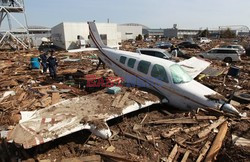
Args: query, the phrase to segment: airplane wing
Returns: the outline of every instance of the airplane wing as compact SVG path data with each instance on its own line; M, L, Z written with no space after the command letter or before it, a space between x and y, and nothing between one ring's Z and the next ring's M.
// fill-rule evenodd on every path
M192 57L192 58L182 61L178 63L192 78L195 78L197 76L211 64L211 63L202 59L200 59L196 57Z

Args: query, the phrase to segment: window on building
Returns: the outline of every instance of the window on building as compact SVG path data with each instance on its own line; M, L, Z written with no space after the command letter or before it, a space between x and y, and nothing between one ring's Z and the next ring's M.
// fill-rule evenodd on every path
M134 67L136 60L132 58L129 58L128 63L127 62L128 67L133 68L134 68Z
M125 64L126 61L126 57L122 56L121 56L119 61L123 64Z
M146 74L147 74L151 63L147 61L143 61L143 60L139 62L137 69L138 71L143 73Z
M151 76L155 78L164 82L168 83L168 79L167 74L164 67L160 65L156 64L155 64L152 69L151 74Z

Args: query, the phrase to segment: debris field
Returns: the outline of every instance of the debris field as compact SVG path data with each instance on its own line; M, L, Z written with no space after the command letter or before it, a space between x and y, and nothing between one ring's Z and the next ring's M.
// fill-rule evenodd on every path
M59 59L58 78L53 80L46 74L42 74L40 69L30 70L30 58L39 55L38 50L14 52L4 51L0 52L0 131L2 137L12 131L11 137L15 136L15 142L10 142L6 138L1 138L0 145L0 161L71 161L145 161L154 161L158 162L181 161L249 161L250 157L250 102L244 101L235 94L250 94L250 56L243 56L241 62L231 63L240 69L238 80L227 74L230 66L222 61L212 60L211 66L215 69L220 69L220 73L213 71L199 75L196 80L223 95L228 99L232 97L231 103L242 113L246 113L246 117L241 117L208 108L204 109L200 108L192 112L184 112L168 105L159 103L162 97L147 90L135 87L127 87L122 83L122 79L117 76L109 68L96 70L98 60L97 51L70 53L63 51L57 51L55 56ZM122 108L133 104L144 105L148 100L156 103L142 109L108 120L107 123L112 133L111 137L107 139L100 138L90 131L82 129L40 144L35 144L27 148L19 144L29 142L28 134L22 133L15 129L21 119L23 111L37 111L48 110L43 113L43 117L53 116L58 111L80 116L78 123L93 122L98 130L106 127L103 121L105 114L122 114ZM152 45L138 40L134 45L129 42L123 42L122 50L133 51L138 47L148 47ZM77 98L83 99L80 104L69 104L54 110L53 106L66 100L73 100ZM185 53L191 56L197 56L201 49L184 49ZM120 92L113 94L107 93L107 88L115 85L121 88ZM203 45L204 50L211 48L224 43L224 41L216 41L209 45ZM46 131L48 136L55 132L49 132L49 127L41 129ZM90 80L95 86L88 86ZM99 119L96 114L104 114ZM234 89L236 93L232 96Z

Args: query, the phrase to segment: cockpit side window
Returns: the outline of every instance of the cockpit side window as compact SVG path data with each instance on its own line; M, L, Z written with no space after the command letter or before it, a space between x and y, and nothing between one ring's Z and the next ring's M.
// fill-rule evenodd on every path
M167 83L169 82L168 79L167 74L164 67L160 65L156 64L155 64L152 69L151 74L151 76L157 79Z

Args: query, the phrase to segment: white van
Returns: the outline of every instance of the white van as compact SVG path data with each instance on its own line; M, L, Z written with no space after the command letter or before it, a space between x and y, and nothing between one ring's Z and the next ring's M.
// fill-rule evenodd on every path
M214 48L212 49L207 52L201 54L200 57L205 58L211 59L215 59L222 60L226 62L239 61L241 61L241 59L239 51L237 49L223 48Z

